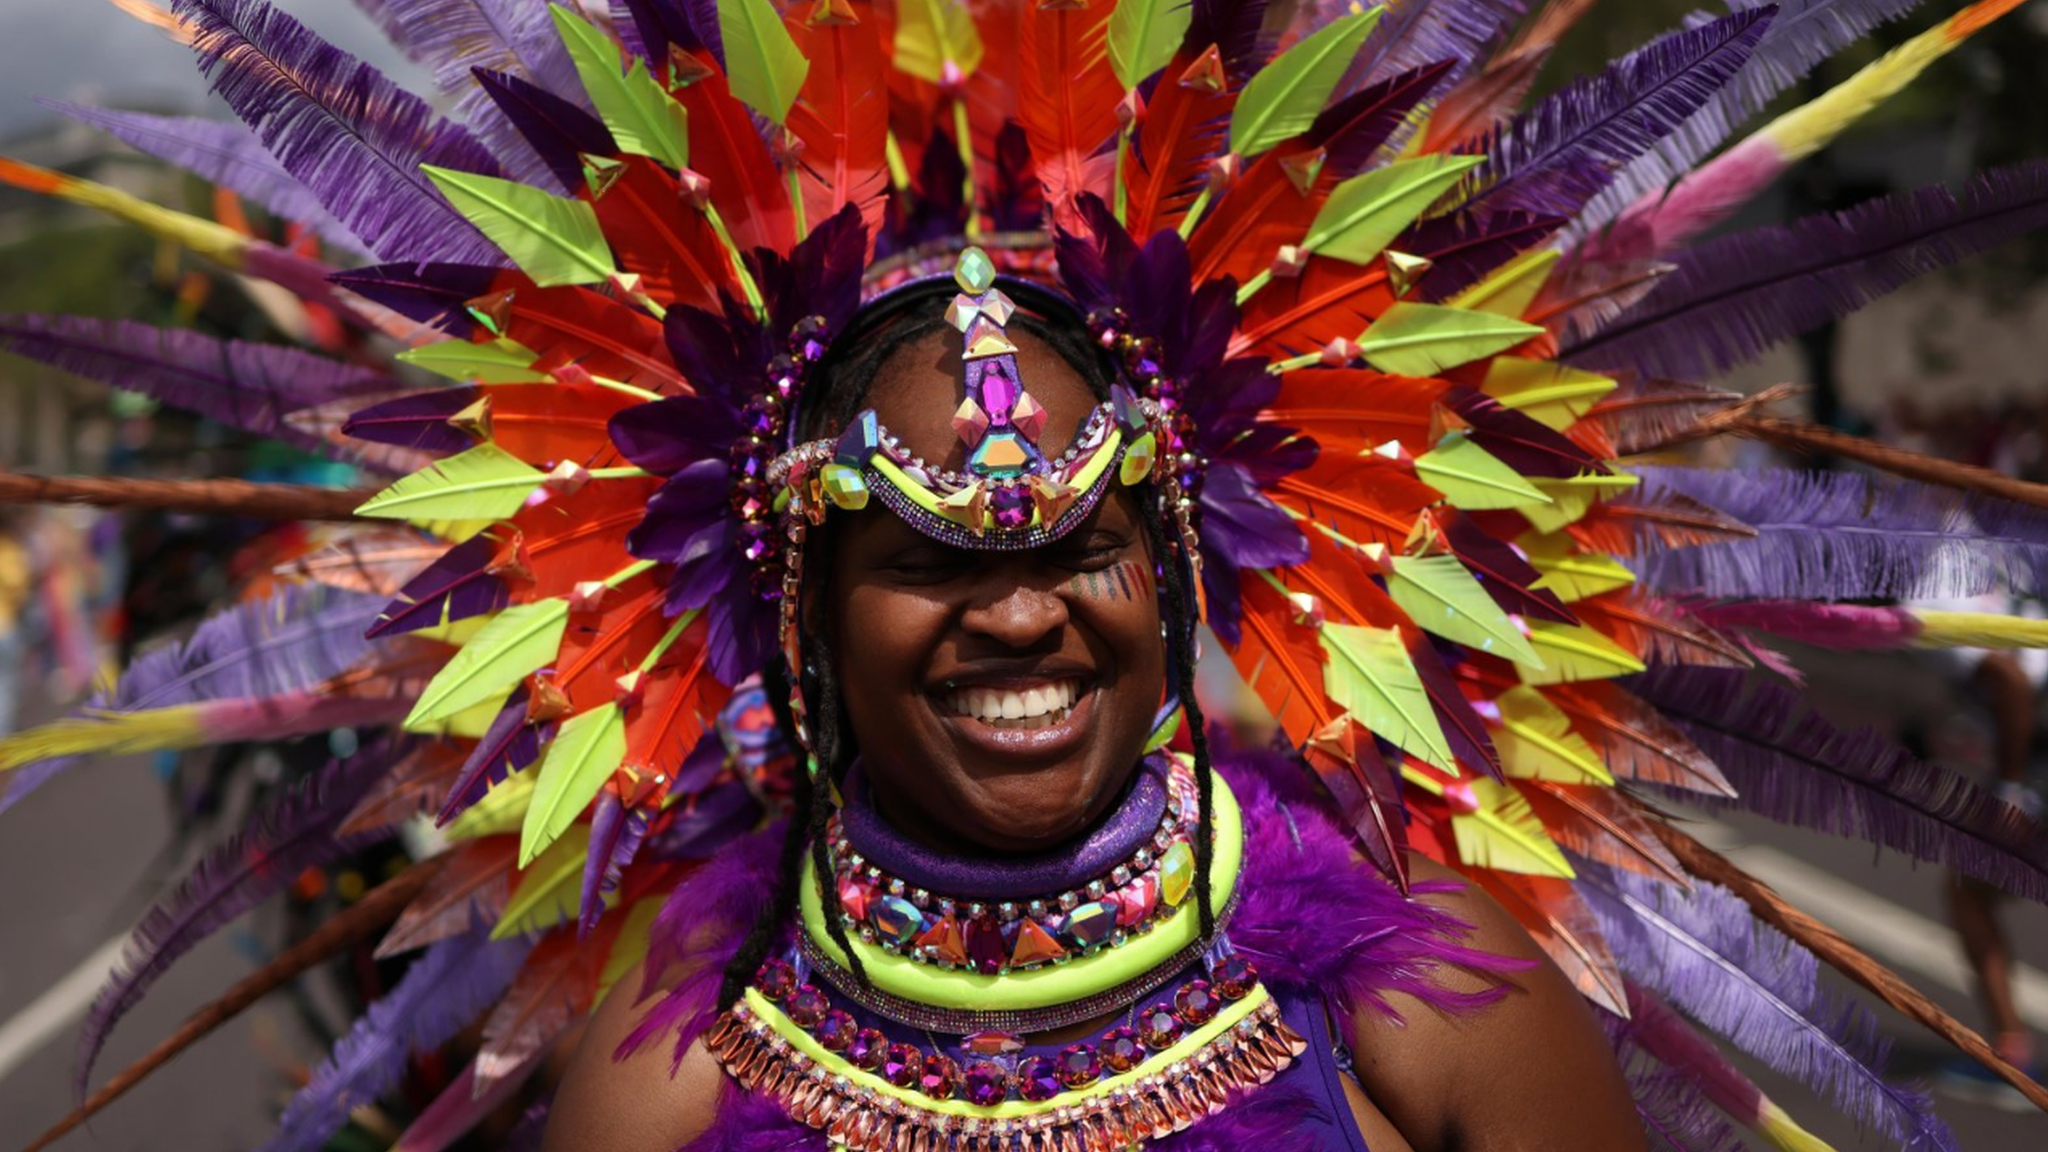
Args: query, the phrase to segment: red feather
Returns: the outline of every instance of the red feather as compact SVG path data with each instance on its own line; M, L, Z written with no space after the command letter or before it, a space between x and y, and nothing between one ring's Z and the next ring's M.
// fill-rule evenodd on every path
M1430 441L1436 406L1447 385L1439 379L1390 376L1364 368L1292 372L1285 375L1275 400L1262 414L1262 419L1311 434L1326 455L1353 456L1391 440L1418 447Z
M453 849L445 866L440 869L388 930L375 951L379 959L396 956L468 931L479 917L495 920L509 899L512 877L516 872L517 837L495 835Z
M1237 98L1236 91L1213 92L1202 86L1181 84L1180 78L1201 54L1183 49L1164 69L1142 121L1126 166L1127 208L1126 227L1133 236L1143 239L1157 230L1176 226L1204 185L1208 163L1227 149L1228 122Z
M727 78L714 61L700 55L697 61L711 73L673 94L687 112L690 160L693 170L716 175L708 189L712 205L718 210L736 244L745 252L761 246L785 253L795 245L794 219L786 185L748 107L731 94Z
M704 215L688 206L678 179L651 159L637 156L619 157L625 169L593 203L602 227L624 271L644 277L644 289L657 300L719 310L719 290L733 291L730 261Z
M1196 282L1228 276L1242 283L1268 268L1282 246L1299 241L1308 230L1334 182L1332 173L1324 171L1307 194L1300 192L1282 167L1281 160L1311 150L1299 137L1281 144L1252 162L1195 228L1189 244Z
M501 448L527 462L550 466L561 460L585 460L609 448L608 422L613 414L639 401L615 391L586 384L568 385L504 385L483 387L490 404L493 441Z
M1460 867L1462 871L1504 907L1532 935L1583 996L1617 1014L1626 1013L1626 991L1613 956L1590 911L1566 879L1521 875Z
M867 223L870 245L880 232L887 188L886 143L889 117L888 92L881 78L886 74L875 22L864 3L853 6L859 24L811 24L791 10L784 19L801 53L812 62L800 96L789 117L789 127L802 142L801 185L807 219L812 222L827 220L849 202L857 205Z
M1325 453L1310 469L1279 479L1268 493L1282 504L1306 515L1311 521L1329 525L1357 544L1381 543L1398 548L1404 544L1422 510L1440 499L1440 494L1413 475L1412 465L1377 456L1337 458Z
M1301 745L1338 718L1328 699L1324 687L1324 653L1312 628L1293 623L1293 609L1280 592L1254 575L1242 579L1243 605L1243 637L1231 654L1241 675L1259 696L1293 744Z
M1021 44L1021 82L1018 116L1026 132L1037 171L1056 220L1072 231L1086 231L1072 207L1074 198L1089 191L1108 199L1113 160L1103 147L1119 131L1116 110L1124 94L1107 57L1107 27L1114 5L1103 3L1084 8L1039 8L1026 13Z
M1317 350L1338 339L1357 339L1395 300L1381 259L1362 265L1312 256L1298 277L1274 279L1246 305L1240 329L1231 346L1232 354L1260 353L1277 359Z
M1652 829L1649 816L1629 798L1612 788L1522 779L1517 783L1546 829L1562 847L1590 859L1689 887L1690 877Z
M541 371L566 363L576 363L592 374L670 395L687 390L667 351L661 323L645 313L584 287L537 288L528 284L522 287L505 284L513 293L506 310L504 334L540 354ZM488 339L489 332L479 331L478 336Z

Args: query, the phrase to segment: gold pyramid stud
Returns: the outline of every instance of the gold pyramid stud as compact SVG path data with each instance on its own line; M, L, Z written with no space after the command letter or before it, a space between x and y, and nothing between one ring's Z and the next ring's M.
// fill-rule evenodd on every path
M1298 193L1305 196L1312 191L1328 158L1327 149L1318 147L1307 151L1287 156L1279 160L1280 166Z
M856 25L860 22L847 0L816 0L805 21L811 26L847 26Z
M447 419L447 423L456 430L480 443L492 439L492 407L490 395L485 395Z
M1390 285L1397 296L1405 296L1413 289L1417 282L1433 268L1434 262L1428 258L1409 254L1389 249L1384 254L1384 260Z
M1227 79L1217 46L1212 44L1191 64L1180 75L1178 82L1182 87L1199 90L1209 94L1219 94L1227 88Z

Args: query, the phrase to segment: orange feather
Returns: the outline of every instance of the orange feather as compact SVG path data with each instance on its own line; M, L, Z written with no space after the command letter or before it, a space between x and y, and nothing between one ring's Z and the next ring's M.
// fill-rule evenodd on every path
M1074 197L1091 192L1107 199L1113 160L1102 148L1118 130L1116 109L1124 94L1107 57L1107 28L1113 5L1098 4L1085 8L1038 8L1026 13L1021 47L1021 86L1018 114L1028 139L1037 172L1056 220L1073 231L1082 228L1072 206Z
M856 4L857 24L811 24L793 7L784 20L802 54L812 62L800 96L789 117L789 127L802 142L801 185L807 219L814 223L828 219L848 203L856 204L866 220L871 244L881 227L887 186L886 143L888 124L888 95L877 27L867 4Z
M718 311L719 290L734 291L730 267L717 237L702 213L688 207L679 181L657 162L640 156L622 156L623 172L593 203L601 225L624 271L643 276L645 290L655 299Z
M1176 227L1203 186L1209 161L1227 149L1228 121L1237 99L1236 91L1213 92L1204 87L1184 84L1178 80L1200 56L1184 48L1164 69L1139 128L1126 168L1127 205L1126 228L1141 241L1158 229Z

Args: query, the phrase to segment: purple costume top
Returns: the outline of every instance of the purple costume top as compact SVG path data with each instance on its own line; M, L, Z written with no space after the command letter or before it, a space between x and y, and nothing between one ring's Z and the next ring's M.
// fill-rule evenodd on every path
M1359 861L1296 765L1273 756L1217 765L1242 813L1244 852L1227 918L1206 949L1163 966L1131 995L1090 1002L1064 1028L975 1029L866 990L796 931L791 943L760 969L748 1002L721 1016L712 1003L716 979L663 976L675 964L729 957L745 920L731 915L732 935L698 954L686 946L713 920L750 909L771 880L773 842L712 864L686 884L700 900L673 899L656 928L649 978L671 989L630 1043L646 1042L680 1025L680 1044L702 1038L736 1078L715 1124L688 1152L744 1152L832 1142L855 1148L924 1147L940 1152L1034 1152L1043 1147L1221 1149L1282 1138L1282 1147L1318 1152L1365 1149L1339 1078L1350 1074L1338 1022L1362 1011L1390 1011L1383 997L1397 991L1452 1010L1472 1002L1432 983L1435 964L1498 965L1495 959L1458 943L1466 927L1436 907L1405 896ZM1033 898L1084 883L1143 851L1171 816L1177 795L1164 762L1148 762L1116 806L1075 846L1056 856L968 859L940 855L902 837L875 812L857 771L849 777L836 847L908 892L946 892L1028 910L1055 940L1072 945L1059 905ZM1097 1102L1119 1072L1141 1097L1075 1129L1071 1146L1018 1124L924 1117L937 1131L916 1131L898 1109L902 1098L958 1111ZM1260 1010L1223 1034L1222 1047L1181 1061L1210 1068L1174 1087L1145 1088L1175 1042L1202 1040L1201 1025L1257 998ZM849 924L871 941L891 916L853 892ZM1268 1060L1278 1036L1288 1037L1292 1059ZM1230 1041L1258 1024L1264 1040ZM1104 940L1078 963L1123 944ZM882 1092L860 1094L863 1074Z

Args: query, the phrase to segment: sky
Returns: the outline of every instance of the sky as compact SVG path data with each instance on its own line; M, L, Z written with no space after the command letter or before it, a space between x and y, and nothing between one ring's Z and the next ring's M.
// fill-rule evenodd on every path
M0 139L49 123L54 115L35 103L37 96L96 104L210 112L226 118L225 106L212 101L189 51L103 0L0 0ZM427 76L392 49L351 0L274 0L276 6L297 16L338 46L377 65L411 90L425 94L432 91Z

